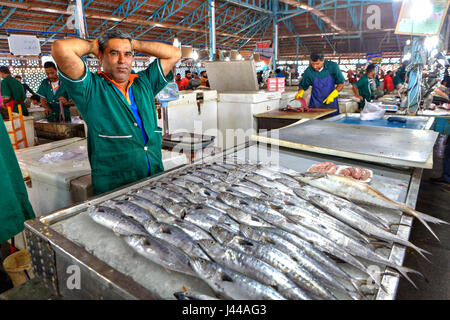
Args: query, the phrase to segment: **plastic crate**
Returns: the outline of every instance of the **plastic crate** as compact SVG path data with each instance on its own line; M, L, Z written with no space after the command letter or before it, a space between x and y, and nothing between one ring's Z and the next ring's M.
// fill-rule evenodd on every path
M270 91L277 91L284 92L285 90L285 78L283 77L279 77L281 78L268 78L267 81L267 90Z

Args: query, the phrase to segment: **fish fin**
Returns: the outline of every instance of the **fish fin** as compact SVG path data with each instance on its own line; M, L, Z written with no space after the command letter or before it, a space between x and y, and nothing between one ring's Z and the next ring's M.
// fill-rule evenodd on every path
M440 240L431 228L427 223L422 217L422 214L419 212L405 205L400 205L400 210L405 213L413 216L417 218L431 233L440 243Z
M274 245L276 244L274 240L269 237L265 236L264 235L264 240L268 243Z
M224 281L233 282L233 279L228 275L224 273L223 273L221 277L221 280Z
M239 238L238 243L242 245L253 246L253 243L248 241L244 239L240 239Z
M167 234L171 234L171 232L169 228L167 227L161 226L160 229L163 233Z
M392 229L390 227L393 226L397 226L395 225L399 226L403 226L410 227L410 225L401 223L389 223L389 228L390 229L386 231L392 231Z
M389 244L387 242L379 241L370 241L369 244L375 249L384 247L388 247Z

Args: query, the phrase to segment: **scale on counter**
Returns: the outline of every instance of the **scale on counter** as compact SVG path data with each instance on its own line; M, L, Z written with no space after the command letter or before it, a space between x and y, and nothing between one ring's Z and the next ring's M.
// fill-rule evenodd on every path
M162 146L170 149L177 148L181 150L188 150L192 153L196 150L203 149L209 145L214 141L215 137L213 136L202 135L189 132L178 132L173 134L169 134L168 107L168 102L179 99L179 93L177 83L172 82L167 84L165 88L159 92L156 98L161 104L162 109L163 125Z
M399 108L399 106L398 105L386 104L382 104L382 105L386 110L387 111L393 112L397 112Z

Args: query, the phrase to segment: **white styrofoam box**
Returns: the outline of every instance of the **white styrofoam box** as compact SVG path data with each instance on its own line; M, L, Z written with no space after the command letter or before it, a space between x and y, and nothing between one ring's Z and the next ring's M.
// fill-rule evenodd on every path
M169 102L168 107L168 119L169 133L171 134L181 132L190 132L198 134L203 134L211 136L217 136L217 91L213 90L196 90L194 91L184 92L180 95L179 99ZM200 114L199 111L199 107L197 103L197 94L199 93L203 94L203 100L200 104ZM164 129L164 127L162 116L158 121L158 126Z
M261 90L259 91L252 91L234 92L218 93L218 102L245 103L258 103L270 100L277 99L281 98L281 92L270 92Z
M24 121L26 138L28 146L29 147L35 146L35 139L34 120L33 116L23 116ZM12 131L12 126L11 121L4 121L4 123L8 132ZM15 119L14 122L16 129L20 128L21 124L19 119ZM22 139L22 132L20 130L16 133L18 141ZM9 134L10 138L12 144L15 143L13 134ZM19 145L19 149L20 149L24 148L24 144L20 143ZM13 115L17 116L17 113Z
M87 151L86 140L81 138L70 138L18 151L16 153L20 167L24 176L29 176L32 182L27 185L28 196L37 217L71 205L72 203L70 192L70 181L79 177L90 174L91 170L87 156ZM66 160L57 160L46 162L41 160L50 155L60 155L64 152Z
M73 180L91 173L91 169L88 158L87 149L87 139L76 137L41 145L34 147L16 151L16 155L23 175L30 177L32 183L27 183L27 190L29 199L37 217L60 209L67 207L73 204L70 189L70 182ZM162 150L162 159L165 170L169 170L177 166L186 164L187 160L185 155ZM51 154L55 157L52 159L48 158ZM49 161L42 161L45 159Z
M229 93L219 93L218 104L218 121L217 126L220 133L218 137L218 146L224 150L228 149L238 144L244 143L257 129L257 122L252 115L256 114L279 109L281 96L281 92L273 92L259 91L257 92ZM236 139L227 139L227 129L230 138L235 135L239 138Z
M349 99L343 98L342 98L338 100L339 106L339 112L342 113L354 113L358 111L359 106L357 102Z

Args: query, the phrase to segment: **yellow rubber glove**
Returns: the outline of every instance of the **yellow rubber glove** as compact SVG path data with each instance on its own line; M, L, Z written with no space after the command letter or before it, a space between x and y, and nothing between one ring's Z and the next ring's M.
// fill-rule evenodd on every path
M336 90L337 89L333 90L330 94L323 102L325 104L329 104L333 102L336 97L337 99L339 92Z
M300 89L296 95L295 98L297 101L298 99L303 97L304 91L303 89Z

